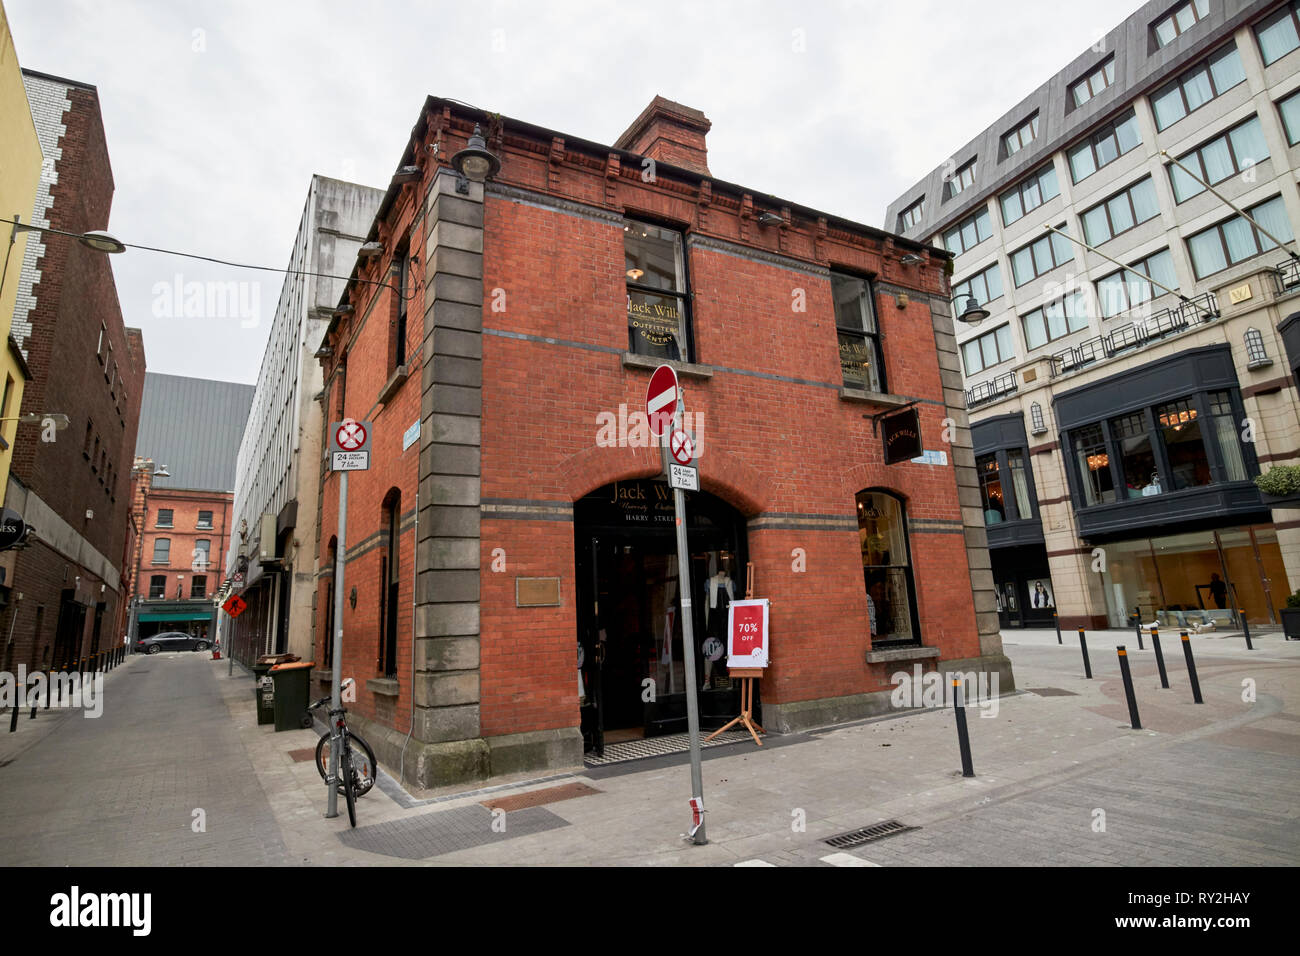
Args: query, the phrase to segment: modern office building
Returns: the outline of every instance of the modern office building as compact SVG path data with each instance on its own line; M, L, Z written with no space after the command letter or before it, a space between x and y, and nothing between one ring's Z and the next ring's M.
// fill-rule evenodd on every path
M1228 623L1239 609L1252 624L1273 624L1289 592L1300 587L1300 511L1263 500L1251 478L1274 465L1295 462L1300 451L1297 381L1278 365L1289 358L1279 327L1300 308L1300 262L1294 251L1300 212L1300 3L1187 0L1146 4L889 206L886 223L908 236L941 244L955 255L951 287L961 313L972 296L988 315L979 322L956 322L993 567L1003 624L1049 624L1054 609L1064 625L1124 626L1138 617L1175 624Z
M326 420L369 422L370 469L349 473L346 541L337 538L341 475L330 472L323 485L315 658L319 691L328 690L333 634L342 629L341 674L358 682L349 714L386 766L424 787L624 755L684 749L687 697L682 607L692 606L701 722L717 728L740 712L740 691L722 652L731 600L768 598L772 661L756 684L762 727L778 734L889 711L893 673L918 666L995 673L1004 692L1014 686L1001 645L944 276L947 252L715 177L706 156L710 122L700 111L657 97L612 145L428 98L367 236L381 251L357 262L323 344ZM697 446L699 488L685 495L690 591L680 584L672 496L643 415L649 379L661 363L676 368ZM884 445L896 451L911 437L924 442L890 464ZM938 450L952 418L955 443Z
M346 281L328 276L349 273L383 194L377 190L320 176L312 177L239 448L234 490L235 528L224 558L227 583L220 593L239 592L249 606L239 618L222 626L229 628L229 648L245 663L264 653L292 652L308 660L312 645L311 620L315 582L315 536L320 483L321 371L315 353Z
M131 641L162 631L185 631L214 640L217 636L216 596L222 591L224 559L230 545L236 461L254 386L147 372L132 475L132 520L134 531L129 572L132 613L128 633Z

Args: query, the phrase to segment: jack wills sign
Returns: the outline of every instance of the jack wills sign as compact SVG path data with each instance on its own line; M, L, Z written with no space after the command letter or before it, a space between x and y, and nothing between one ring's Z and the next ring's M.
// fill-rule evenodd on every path
M895 415L884 418L881 423L885 465L890 465L901 462L909 461L922 455L923 451L917 410L912 408Z

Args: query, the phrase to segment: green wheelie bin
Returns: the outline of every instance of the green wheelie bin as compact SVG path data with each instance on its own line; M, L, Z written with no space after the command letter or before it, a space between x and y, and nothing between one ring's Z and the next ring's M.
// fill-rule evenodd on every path
M315 661L298 661L274 665L268 673L274 683L274 723L276 732L310 728L313 723L312 715L308 712L310 676Z

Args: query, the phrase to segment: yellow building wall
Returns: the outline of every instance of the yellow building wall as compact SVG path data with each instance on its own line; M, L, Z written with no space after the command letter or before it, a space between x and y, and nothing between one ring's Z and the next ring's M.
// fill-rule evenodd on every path
M35 205L42 167L43 155L34 125L6 12L0 2L0 218L11 221L16 216L29 223ZM0 269L4 270L0 284L0 402L4 405L0 418L16 417L21 406L25 377L18 360L8 345L28 232L14 232L12 227L0 222ZM0 422L0 438L4 439L0 453L0 503L6 494L13 446L17 432L17 421Z

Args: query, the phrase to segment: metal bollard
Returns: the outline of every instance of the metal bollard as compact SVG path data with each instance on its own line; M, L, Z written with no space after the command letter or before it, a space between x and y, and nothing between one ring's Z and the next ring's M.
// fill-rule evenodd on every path
M1117 651L1121 673L1124 685L1131 721L1131 728L1137 730L1142 729L1140 722L1129 665L1127 652L1125 646L1119 644Z
M1135 637L1140 639L1141 629L1141 620L1140 605L1135 606L1135 612L1134 616L1135 620Z
M16 732L19 714L19 702L15 699L12 710L9 730L11 733Z
M1185 629L1180 634L1187 665L1188 672L1193 694L1194 703L1202 704L1203 702L1188 633Z
M1169 685L1158 632L1158 628L1153 628L1152 633L1153 647L1158 668L1162 689L1168 689Z
M39 705L39 696L35 694L33 689L29 687L28 698L32 701L30 719L35 719ZM46 694L48 696L49 690L47 685ZM35 676L32 677L33 683L35 683Z
M973 768L963 695L962 682L955 678L953 682L954 694L954 709L961 757L963 777L975 777Z
M1078 626L1078 633L1085 671L1085 675L1087 679L1092 679L1092 674L1086 641L1085 630L1084 626Z
M1060 628L1059 620L1059 616L1056 610L1054 608L1052 612L1056 632L1058 640L1058 645L1062 645L1063 641Z

